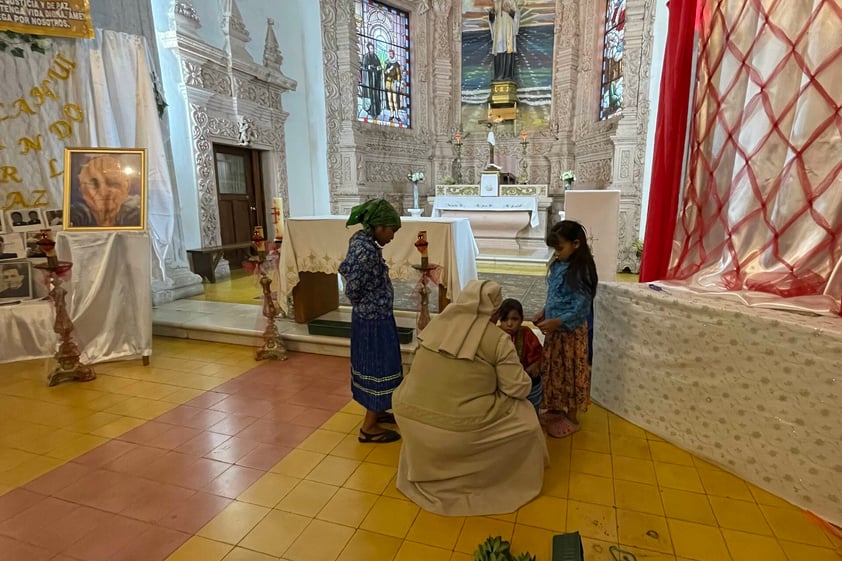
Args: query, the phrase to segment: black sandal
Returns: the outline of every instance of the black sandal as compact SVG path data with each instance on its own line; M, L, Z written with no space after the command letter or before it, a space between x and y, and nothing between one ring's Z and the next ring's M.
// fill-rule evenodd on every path
M360 430L360 435L357 440L362 443L388 443L395 442L401 439L400 434L395 431L384 429L383 432L373 434Z
M395 416L391 413L380 413L377 418L377 424L390 424L395 425L396 423Z

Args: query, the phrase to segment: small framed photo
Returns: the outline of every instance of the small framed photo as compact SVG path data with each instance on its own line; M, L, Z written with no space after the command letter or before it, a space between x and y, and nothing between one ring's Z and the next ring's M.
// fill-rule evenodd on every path
M494 197L499 196L499 188L500 174L496 171L484 171L481 173L480 188L480 196L489 197Z
M32 266L30 262L25 261L0 262L0 303L18 300L27 300L32 299L33 295L32 290Z
M146 152L142 149L65 148L64 201L62 227L67 230L145 230L147 193L146 170Z
M4 233L0 235L0 260L18 259L26 257L26 250L23 239L23 234L19 233Z
M45 222L45 227L54 230L58 230L63 229L63 209L54 209L50 210L44 210Z
M40 209L13 209L5 211L5 220L7 231L12 232L24 232L37 231L44 228L44 218Z

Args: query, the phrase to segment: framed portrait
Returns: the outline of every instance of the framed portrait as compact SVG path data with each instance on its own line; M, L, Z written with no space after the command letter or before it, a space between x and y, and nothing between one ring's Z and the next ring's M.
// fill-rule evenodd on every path
M45 220L45 224L44 229L48 228L54 230L59 230L63 229L63 209L53 209L51 210L45 210L44 213Z
M0 303L19 300L27 300L32 299L33 295L32 290L32 266L30 262L26 261L9 261L0 263Z
M23 209L13 209L5 211L5 223L6 231L11 232L26 232L37 231L44 228L44 217L40 209L25 208Z
M499 195L499 186L500 176L499 172L495 172L484 171L481 173L480 186L480 195L484 197L495 197Z
M64 230L146 230L147 181L145 149L135 149L71 148L65 150L64 199L62 226Z
M0 233L0 260L18 259L26 256L26 250L23 239L23 234L19 233Z

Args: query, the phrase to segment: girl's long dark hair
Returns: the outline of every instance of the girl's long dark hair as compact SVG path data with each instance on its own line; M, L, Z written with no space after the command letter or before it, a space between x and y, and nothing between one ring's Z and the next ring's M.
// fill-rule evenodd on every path
M573 242L579 241L579 246L572 254L569 260L569 267L565 274L565 283L573 289L583 291L589 294L591 298L595 297L598 283L598 276L594 259L590 248L588 244L585 230L583 226L577 222L569 220L563 220L552 227L546 239L547 247L556 248L562 240Z

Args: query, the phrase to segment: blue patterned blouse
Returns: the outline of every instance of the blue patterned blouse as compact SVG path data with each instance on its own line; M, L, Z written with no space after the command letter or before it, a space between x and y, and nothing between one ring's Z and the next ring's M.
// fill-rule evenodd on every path
M393 288L389 275L389 269L382 255L382 251L371 234L360 230L350 238L348 253L338 269L345 282L345 293L352 304L355 314L362 319L385 319L393 316L394 294Z
M592 299L586 291L573 289L565 284L564 276L568 269L569 263L555 260L550 265L547 281L547 298L544 311L546 319L560 318L562 322L560 331L573 331L587 321L588 316L591 309Z

